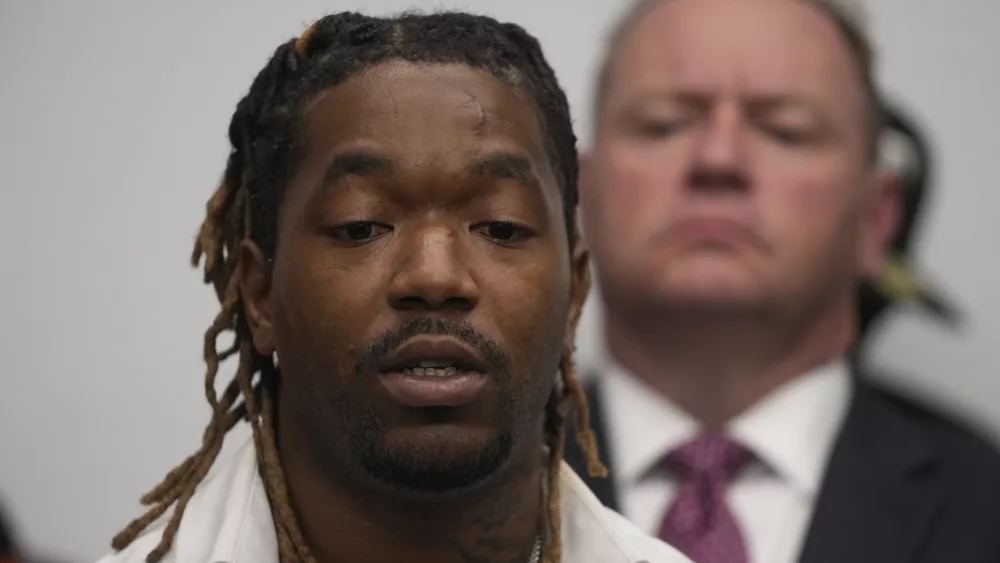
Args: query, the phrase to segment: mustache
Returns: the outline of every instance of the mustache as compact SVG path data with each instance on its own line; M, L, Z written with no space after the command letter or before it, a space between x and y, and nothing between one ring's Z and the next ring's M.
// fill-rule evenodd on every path
M444 335L460 341L476 350L487 364L491 374L504 379L509 374L510 364L510 357L496 341L467 321L439 317L419 316L407 320L379 334L364 348L359 357L356 368L356 374L374 374L378 365L398 348L414 337L425 334Z

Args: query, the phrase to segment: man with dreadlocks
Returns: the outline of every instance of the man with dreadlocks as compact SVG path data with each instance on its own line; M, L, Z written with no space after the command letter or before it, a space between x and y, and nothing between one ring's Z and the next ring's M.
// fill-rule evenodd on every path
M237 107L228 130L232 148L221 186L211 200L194 252L223 307L205 336L206 392L213 412L200 448L141 499L151 508L114 538L110 562L255 563L483 562L674 563L687 561L666 544L643 535L621 517L602 506L563 461L563 420L573 412L582 423L579 438L590 455L590 472L602 472L588 429L585 400L575 379L570 356L575 328L589 286L588 258L575 229L577 157L567 101L536 40L518 26L460 12L380 18L344 12L325 17L277 50ZM252 425L253 441L203 483L229 429L245 418ZM215 378L221 362L234 354L240 360L234 380L217 396ZM220 351L217 340L227 330L236 340Z

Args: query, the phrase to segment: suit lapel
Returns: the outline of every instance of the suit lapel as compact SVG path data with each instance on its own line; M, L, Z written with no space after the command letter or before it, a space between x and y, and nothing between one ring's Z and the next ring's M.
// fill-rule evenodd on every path
M611 465L609 450L610 444L608 439L599 382L597 377L591 377L585 388L590 411L590 423L596 439L601 460L609 470L610 476L605 478L593 477L588 474L585 454L575 440L576 426L572 422L568 426L566 435L565 460L571 466L600 501L606 506L614 510L619 510L617 492L614 486L614 469Z
M856 378L852 405L835 445L799 563L905 563L917 547L924 532L941 506L942 499L933 452L922 436L869 385Z

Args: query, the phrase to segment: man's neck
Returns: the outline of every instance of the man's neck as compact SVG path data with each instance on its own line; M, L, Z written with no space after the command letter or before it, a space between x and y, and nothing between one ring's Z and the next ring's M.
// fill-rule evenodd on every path
M624 318L610 312L606 314L605 333L610 354L620 365L668 398L708 428L719 427L748 409L786 382L845 354L854 336L854 317L841 307L823 315L799 322L770 318L706 318L693 315L659 314L656 321Z
M418 501L368 490L361 486L330 482L329 476L290 449L283 456L289 491L299 524L314 557L318 563L349 563L373 561L391 561L404 563L527 563L532 553L540 527L544 470L541 453L536 459L523 461L508 469L503 477L485 489L443 502Z

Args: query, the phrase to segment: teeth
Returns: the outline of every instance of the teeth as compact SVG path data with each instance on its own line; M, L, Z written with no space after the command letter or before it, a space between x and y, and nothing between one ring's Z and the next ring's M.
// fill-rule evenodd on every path
M453 363L448 361L434 360L424 360L419 362L419 367L426 368L445 368L453 366Z
M405 375L440 377L454 376L457 372L456 367L436 368L432 367L428 368L420 367L415 367L413 368L402 368L401 373Z

